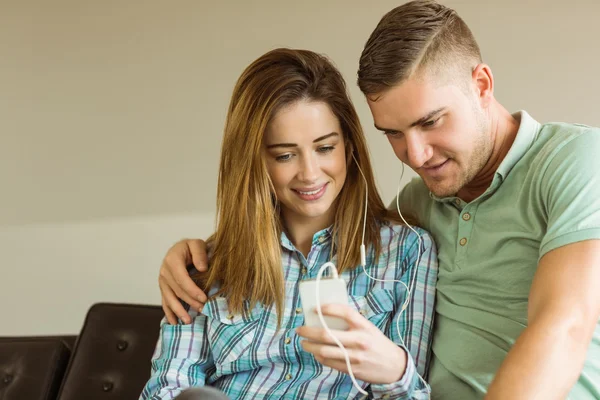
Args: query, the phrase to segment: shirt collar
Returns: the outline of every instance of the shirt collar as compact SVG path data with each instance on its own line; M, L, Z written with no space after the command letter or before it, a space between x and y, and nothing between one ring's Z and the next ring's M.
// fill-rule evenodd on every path
M311 247L318 245L322 245L326 244L330 242L332 237L332 226L321 230L317 232L313 235ZM282 246L290 251L298 251L295 247L284 231L282 230L280 240Z
M509 151L498 168L496 172L504 180L512 169L526 153L532 145L541 129L541 125L535 120L525 111L519 111L512 116L520 122L518 131L514 141Z

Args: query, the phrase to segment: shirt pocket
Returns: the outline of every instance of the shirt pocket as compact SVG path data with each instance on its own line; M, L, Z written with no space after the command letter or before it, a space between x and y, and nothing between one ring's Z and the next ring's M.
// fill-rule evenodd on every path
M204 307L203 312L208 318L208 322L207 331L215 366L224 373L230 373L244 369L242 363L250 361L253 346L257 328L260 320L260 311L256 308L248 311L246 306L242 313L234 315L229 310L227 299L223 297L216 297L208 302Z
M381 330L383 331L387 324L392 318L391 314L394 309L395 305L393 292L388 289L375 289L363 296L349 295L350 305L353 307L362 315Z

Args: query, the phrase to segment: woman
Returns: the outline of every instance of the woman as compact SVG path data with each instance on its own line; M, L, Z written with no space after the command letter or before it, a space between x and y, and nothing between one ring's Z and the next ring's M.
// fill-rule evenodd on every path
M190 309L191 325L169 325L164 319L161 331L152 363L153 373L142 394L141 399L175 398L184 388L208 385L219 389L231 398L355 398L368 391L375 397L428 398L429 389L420 376L425 376L429 357L437 265L436 252L430 236L422 229L417 233L401 223L398 215L387 210L377 192L363 132L340 73L326 58L310 51L278 49L259 57L242 73L233 92L224 133L218 183L218 220L216 232L209 240L209 269L199 284L211 295L201 314ZM345 319L349 330L331 332L345 346L358 388L348 372L344 353L322 329L304 327L304 314L314 310L303 310L299 296L299 282L315 278L322 264L331 260L347 283L349 306L322 306L322 314ZM361 268L360 241L366 243L366 264Z

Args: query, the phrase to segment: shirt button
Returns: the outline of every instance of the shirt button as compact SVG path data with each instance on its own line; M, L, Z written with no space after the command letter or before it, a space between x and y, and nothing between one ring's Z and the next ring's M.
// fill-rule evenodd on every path
M231 314L229 314L228 316L227 314L227 319L231 320L235 317Z
M295 312L297 313L295 314L301 314L303 310L301 309L303 308L296 308Z
M291 338L287 337L285 340L285 344L290 344L291 342Z
M286 380L290 380L292 379L292 375L291 374L287 374L285 377Z
M465 246L467 244L467 240L466 238L462 238L459 242L459 243L461 246Z
M306 267L302 267L301 272L303 275L306 275L307 271L307 268Z
M366 310L363 308L359 310L359 313L364 316L366 315Z
M389 394L384 394L382 397L382 399L388 399L390 397Z
M466 213L462 215L462 219L465 221L469 221L471 219L471 215L468 213Z
M454 201L457 206L460 206L461 204L461 200L457 198L458 199L454 199L456 200Z

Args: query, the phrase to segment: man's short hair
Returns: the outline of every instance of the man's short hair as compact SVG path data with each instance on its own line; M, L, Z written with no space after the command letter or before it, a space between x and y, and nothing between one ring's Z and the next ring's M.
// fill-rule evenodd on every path
M400 6L387 13L381 20L369 38L361 55L358 73L358 84L362 92L366 95L378 94L406 80L423 72L431 73L443 79L454 79L465 73L470 74L475 66L481 62L481 55L479 47L470 29L454 10L431 0L415 0Z

